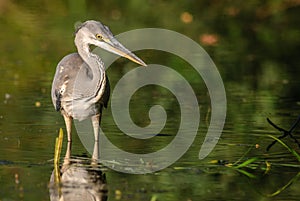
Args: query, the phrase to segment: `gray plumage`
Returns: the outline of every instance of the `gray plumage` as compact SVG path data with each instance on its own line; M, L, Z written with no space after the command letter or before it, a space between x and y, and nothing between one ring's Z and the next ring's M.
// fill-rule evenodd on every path
M89 66L85 63L78 53L74 53L68 55L61 60L58 65L52 87L52 100L56 111L61 111L61 110L69 116L73 117L75 119L82 120L97 114L97 113L101 112L102 106L107 107L108 102L110 94L110 87L108 78L103 71L99 79L97 79L98 83L93 86L99 86L98 88L89 86L92 82L93 85L93 73ZM99 94L102 89L100 88L104 88L104 91Z

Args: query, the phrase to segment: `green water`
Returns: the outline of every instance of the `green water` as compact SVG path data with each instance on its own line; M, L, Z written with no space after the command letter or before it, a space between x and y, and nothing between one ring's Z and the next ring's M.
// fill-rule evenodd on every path
M144 1L105 2L101 1L13 1L5 0L0 2L0 23L1 27L0 40L0 154L0 201L15 200L50 200L50 179L54 167L53 162L55 142L59 128L65 128L62 116L54 110L50 96L51 84L57 63L65 55L75 51L73 43L74 23L88 19L99 20L108 25L113 33L117 34L134 29L152 27L170 29L186 35L201 45L209 54L215 63L224 82L227 100L227 115L224 129L216 147L204 160L198 160L198 154L209 124L210 106L209 94L201 77L182 59L161 51L148 50L138 51L137 55L148 63L157 63L171 67L184 76L192 86L197 86L196 95L200 106L201 116L198 134L192 146L177 162L167 168L155 173L143 175L134 175L117 172L101 165L97 167L106 175L108 200L187 200L298 200L300 183L296 177L299 171L299 163L289 151L278 143L267 153L266 148L273 140L266 135L281 136L279 132L267 123L266 117L287 130L298 117L300 104L299 87L300 60L298 54L300 41L299 19L299 4L295 1L271 1L264 3L252 0L241 5L239 1L187 1L172 3L158 0ZM151 105L160 103L166 110L168 115L167 124L161 134L148 141L135 140L125 136L116 126L109 107L103 114L102 128L109 133L109 139L124 150L136 153L147 153L161 149L174 139L180 122L180 109L175 97L163 87L146 86L133 95L130 108L133 120L137 125L144 126L149 123L148 112ZM137 66L125 59L118 59L107 71L113 88L120 77ZM258 158L253 169L243 169L257 177L251 178L226 165L245 161L253 156ZM72 156L89 162L90 156L76 134L73 135ZM291 139L287 138L282 140L299 153L299 148ZM273 198L266 197L292 181L290 185ZM62 156L66 150L66 137L63 144ZM267 160L271 165L271 169L266 172ZM294 136L299 136L299 128L295 128ZM254 148L257 143L260 148Z

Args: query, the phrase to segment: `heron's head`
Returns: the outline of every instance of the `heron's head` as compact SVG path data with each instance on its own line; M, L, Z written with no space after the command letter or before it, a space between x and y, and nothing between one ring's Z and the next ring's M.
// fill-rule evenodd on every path
M126 48L117 40L115 38L111 32L108 27L97 21L90 20L81 24L77 29L75 33L76 37L79 37L82 44L83 43L97 46L108 51L126 58L132 61L141 65L146 66L146 65L143 61L130 51Z

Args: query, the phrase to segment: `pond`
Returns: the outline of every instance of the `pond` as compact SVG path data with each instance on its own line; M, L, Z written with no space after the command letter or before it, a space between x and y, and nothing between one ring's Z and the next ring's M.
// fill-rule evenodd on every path
M0 5L1 42L0 67L1 77L0 84L0 168L0 201L17 200L58 200L58 196L64 196L65 200L87 200L92 194L99 200L147 200L151 201L198 200L299 200L299 145L289 136L278 141L267 151L268 146L283 133L268 123L267 117L279 127L289 130L299 115L300 100L299 59L298 53L300 41L299 18L300 4L296 1L270 1L264 4L257 0L240 5L239 1L222 2L212 1L190 1L171 3L159 0L118 2L88 1L43 1L37 2L4 0ZM80 121L74 123L72 147L67 143L66 132L63 118L53 107L51 99L51 86L56 66L63 56L76 51L74 44L74 26L88 19L98 20L109 26L112 32L116 35L132 30L146 28L159 28L171 30L186 36L201 46L210 56L221 79L226 93L226 102L219 103L226 109L226 117L223 130L211 128L214 134L220 132L221 136L215 136L216 144L206 157L199 159L199 152L205 142L205 137L210 127L213 109L210 89L205 78L182 57L164 50L146 49L136 50L136 54L148 64L157 64L165 66L181 75L191 88L197 101L197 106L182 110L180 103L175 95L165 87L152 84L138 88L131 96L128 106L133 123L142 129L150 124L156 126L164 122L164 128L148 133L156 135L147 139L139 139L127 135L119 127L112 107L113 99L110 100L108 108L103 111L100 134L121 150L141 156L160 151L177 139L182 140L172 148L169 154L146 160L141 157L134 161L107 149L103 149L108 143L100 145L100 160L96 162L93 141L93 133L80 126ZM118 58L107 70L115 100L119 97L113 91L123 77L142 67L124 58ZM183 137L178 137L177 134L183 121L182 115L193 115L186 124L196 121L195 108L199 108L200 119L197 123L197 132L193 139L191 126L182 129ZM181 89L181 82L170 73L160 71L153 76ZM56 141L61 127L64 131L60 160L58 164L54 164ZM135 86L139 76L129 78L123 89L124 93ZM166 119L151 114L155 105L160 105L164 110ZM154 44L161 39L162 35L146 37L152 39ZM291 132L296 139L299 135L299 125ZM173 40L174 47L186 47L177 40ZM168 164L170 158L178 154L178 159ZM132 133L140 129L129 124ZM184 147L188 141L192 141L185 151ZM100 57L107 53L99 52ZM149 65L150 70L156 67Z

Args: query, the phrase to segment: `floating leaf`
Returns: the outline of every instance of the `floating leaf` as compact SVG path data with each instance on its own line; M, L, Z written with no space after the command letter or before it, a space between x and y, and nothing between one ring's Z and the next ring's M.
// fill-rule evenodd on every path
M299 162L300 162L300 156L295 150L291 148L281 140L275 137L276 136L269 135L268 136L272 138L278 142L282 145L290 152L296 157Z
M250 164L259 159L255 157L253 158L251 158L242 163L235 167L235 168L239 169L240 168L245 167Z
M237 171L245 175L250 178L256 178L255 174L254 176L253 174L241 169L237 169Z
M293 183L298 180L298 179L300 176L300 172L298 172L298 174L294 177L285 185L273 193L271 194L267 194L268 197L273 197L277 195L287 188L288 187Z
M157 201L157 195L154 195L152 196L150 201Z
M266 165L266 169L264 174L268 174L268 173L271 169L271 163L267 161L265 161Z

